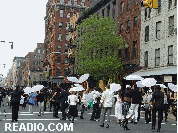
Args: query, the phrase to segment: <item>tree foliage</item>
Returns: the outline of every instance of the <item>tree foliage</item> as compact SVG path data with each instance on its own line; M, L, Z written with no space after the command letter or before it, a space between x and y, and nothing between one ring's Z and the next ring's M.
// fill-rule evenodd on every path
M117 75L122 68L122 64L120 59L118 56L118 48L122 48L124 43L124 38L118 35L117 34L117 28L116 23L111 17L105 18L101 18L101 17L97 15L93 15L88 18L84 20L83 21L77 28L78 34L81 37L76 38L74 42L77 45L75 53L76 59L76 65L78 68L78 72L81 74L88 73L93 76L96 77L102 77L106 75L110 77L111 78L115 75Z

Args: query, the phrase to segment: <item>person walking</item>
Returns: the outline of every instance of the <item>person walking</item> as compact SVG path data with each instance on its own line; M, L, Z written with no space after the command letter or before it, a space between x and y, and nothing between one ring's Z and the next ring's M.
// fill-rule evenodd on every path
M76 95L74 95L74 92L71 92L71 96L70 94L68 97L69 111L68 114L73 117L72 119L72 123L74 123L74 118L77 117L78 115L77 105L78 99ZM69 120L70 122L70 119Z
M129 108L129 112L126 117L127 119L133 116L131 115L134 115L134 124L137 124L138 112L138 108L141 101L141 93L138 89L136 84L134 84L131 89L130 93L131 103L131 107Z
M87 96L89 88L87 88L83 93L81 99L82 107L81 105L82 110L81 108L81 114L80 119L84 119L83 116L85 110L87 110L88 105L89 105L86 99L87 99Z
M93 121L94 121L94 120L99 118L99 113L98 115L99 109L99 103L97 99L100 97L99 92L98 92L96 87L92 88L95 90L91 93L93 93L93 111L91 117L91 119L89 120Z
M61 104L60 109L62 113L62 120L66 120L66 115L69 119L69 117L68 113L65 112L65 110L68 106L67 99L68 101L68 97L70 94L71 93L67 91L67 88L63 89L63 90L60 94L58 98L61 100L59 100L60 102L60 106Z
M19 90L20 88L20 86L16 86L16 89L12 91L11 96L12 110L12 121L10 122L18 121L18 115L19 107L21 98L21 94L22 96L24 92L23 92Z
M52 100L54 100L53 103L53 117L58 118L59 118L58 113L60 106L60 101L59 96L61 92L61 89L59 88L57 88L56 91L53 96Z
M149 105L151 98L151 97L148 93L148 92L143 96L143 100L145 109L145 116L146 124L148 124L151 120L151 114L150 103Z
M32 106L36 104L35 96L36 98L37 94L37 92L36 94L33 90L30 94L28 101L27 99L27 104L29 104L29 112L33 113L32 108Z
M43 94L43 90L40 90L40 92L37 96L37 100L39 108L39 112L38 116L41 116L41 111L44 116L44 105L45 95Z
M110 120L111 110L113 106L114 100L114 94L110 89L110 85L108 85L105 87L106 89L103 93L101 99L101 106L99 107L103 106L102 109L102 116L101 125L99 126L104 127L104 124L106 112L107 112L107 124L106 128L109 128Z
M122 93L121 95L122 91L121 88L118 92L118 94L116 96L117 101L116 99L115 110L115 115L117 123L117 124L121 124L122 118L122 104L121 97Z
M156 120L156 113L158 110L158 127L157 132L160 132L161 127L161 123L163 119L163 115L164 105L163 107L164 101L164 94L165 93L161 92L161 87L158 85L155 86L156 90L157 91L152 94L152 96L151 103L149 103L153 105L152 114L152 129L150 130L155 130ZM154 105L153 103L154 100Z

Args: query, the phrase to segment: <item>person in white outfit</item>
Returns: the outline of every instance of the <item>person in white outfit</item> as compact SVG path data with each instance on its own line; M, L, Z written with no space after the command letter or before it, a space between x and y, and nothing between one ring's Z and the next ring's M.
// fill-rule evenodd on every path
M84 119L83 116L85 110L87 110L88 105L89 105L86 99L87 99L87 97L88 93L87 93L89 89L88 87L83 93L81 100L82 104L81 109L82 107L81 111L81 115L80 118L83 119Z
M101 105L103 105L102 113L103 117L101 123L101 125L99 126L104 127L104 124L106 112L107 112L107 124L106 128L110 128L109 127L110 120L111 110L113 106L114 100L114 95L113 91L110 90L110 85L107 85L106 87L106 91L103 92L101 99Z
M121 124L122 118L122 107L121 94L121 90L122 92L121 88L118 92L117 96L116 94L115 96L117 100L115 106L115 115L117 123L117 124Z
M77 96L73 94L75 93L73 92L70 93L72 94L68 96L69 112L67 113L71 116L73 116L72 121L73 124L74 122L74 118L78 116L77 104L78 100ZM70 122L70 119L69 120Z

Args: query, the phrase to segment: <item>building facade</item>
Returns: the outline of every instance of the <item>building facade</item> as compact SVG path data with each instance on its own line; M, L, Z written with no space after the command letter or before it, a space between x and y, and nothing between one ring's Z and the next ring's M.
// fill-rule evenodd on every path
M163 0L161 1L159 0L159 8L157 9L150 9L142 7L141 14L141 27L140 48L140 65L143 69L138 72L141 76L150 77L150 76L155 78L160 82L166 84L169 82L177 83L177 0Z
M46 15L44 19L45 19L45 56L43 69L44 71L43 78L44 78L49 82L57 84L63 83L64 81L64 77L68 76L67 75L68 65L68 52L69 34L68 30L70 25L70 18L80 11L84 11L87 9L85 8L89 6L89 0L52 0L54 1L49 0L46 5Z
M42 79L43 70L43 66L44 52L44 43L37 43L37 48L33 51L35 52L30 52L25 56L26 60L25 65L25 70L23 76L24 81L23 81L25 85L29 86L33 86L37 84L38 82L39 84L40 79Z

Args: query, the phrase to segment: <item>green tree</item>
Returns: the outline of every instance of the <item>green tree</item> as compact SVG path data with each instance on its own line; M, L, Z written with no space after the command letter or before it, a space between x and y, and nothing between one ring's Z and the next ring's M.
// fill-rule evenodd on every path
M77 28L78 33L78 38L75 39L74 43L77 45L75 53L76 59L76 64L77 70L80 74L89 73L90 75L100 79L105 76L107 75L113 81L115 81L116 77L122 69L122 65L121 60L118 56L118 48L122 48L124 43L124 40L122 36L117 35L117 27L116 23L111 17L105 18L101 18L101 17L97 15L93 15L88 18L84 20L83 21Z

